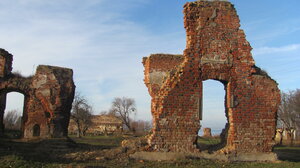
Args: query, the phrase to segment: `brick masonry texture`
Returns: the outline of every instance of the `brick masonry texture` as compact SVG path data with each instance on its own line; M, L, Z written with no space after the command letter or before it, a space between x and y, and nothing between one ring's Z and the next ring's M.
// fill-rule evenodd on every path
M224 142L225 146L216 152L225 153L271 153L274 142L277 109L280 102L280 92L276 82L267 75L266 73L256 66L251 54L252 49L245 37L244 31L240 29L239 18L234 7L230 2L222 1L197 1L186 3L184 7L184 24L186 31L186 49L182 55L154 54L148 57L143 58L144 71L145 77L144 81L152 98L151 101L151 110L153 118L153 129L148 141L150 151L165 152L187 152L191 153L200 152L196 144L198 132L200 128L202 93L202 81L212 79L221 82L224 86L226 94L225 97L225 111L228 121L225 131Z
M18 92L24 95L24 106L22 120L22 129L24 138L33 138L34 135L42 138L55 137L62 137L67 136L70 113L74 96L75 88L73 80L73 72L71 69L51 66L42 65L38 65L35 75L30 77L24 77L19 74L11 73L13 56L3 49L0 49L0 128L2 133L4 128L3 119L6 103L6 94L13 91Z

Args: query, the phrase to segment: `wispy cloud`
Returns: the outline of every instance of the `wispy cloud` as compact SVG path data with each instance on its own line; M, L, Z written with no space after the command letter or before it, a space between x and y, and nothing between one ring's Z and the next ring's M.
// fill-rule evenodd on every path
M292 45L288 45L279 47L264 47L258 48L253 50L253 54L256 55L272 54L272 53L289 52L293 51L298 50L300 49L300 44L290 44Z
M133 97L137 102L138 118L150 119L150 97L143 81L143 74L142 57L147 56L152 53L182 53L185 47L185 34L182 24L182 18L178 17L178 24L174 25L170 20L174 19L173 15L163 18L157 17L152 26L155 25L155 30L151 29L152 20L148 22L152 14L151 6L162 5L162 10L170 8L170 1L136 0L84 0L52 0L48 1L36 0L2 0L0 4L0 47L6 49L14 55L13 69L21 71L25 75L33 74L38 64L44 64L68 67L74 69L74 79L77 86L76 89L86 96L93 105L96 113L109 108L113 98L119 96ZM257 64L268 71L272 77L278 81L280 87L292 89L299 87L299 81L296 77L299 73L299 58L300 44L298 39L299 21L298 15L294 15L288 19L276 22L266 17L258 21L256 16L255 21L244 25L247 37L254 49L253 55ZM208 97L209 102L204 103L213 111L207 111L206 116L216 113L212 110L215 105L213 100ZM163 35L154 31L161 29L155 22L166 23ZM244 13L255 14L248 8L241 9ZM147 12L143 20L143 26L137 15L142 15ZM220 95L213 90L206 88L213 95ZM23 101L19 98L13 97L11 101ZM174 26L183 28L179 30L169 29ZM208 119L210 123L217 123L215 119ZM13 109L16 103L7 103ZM182 9L178 8L176 12L181 13ZM235 3L246 3L240 0ZM157 10L155 16L160 16ZM220 112L222 118L225 112ZM223 107L222 101L219 107Z
M139 0L117 1L112 2L107 0L98 1L94 0L84 1L62 1L58 0L50 1L40 1L36 0L18 1L14 1L0 2L0 22L4 23L0 28L0 47L4 48L14 55L13 69L21 71L25 76L33 73L37 65L42 64L47 64L72 68L74 71L74 79L77 86L76 89L86 96L93 105L96 113L105 110L110 107L111 102L114 97L125 96L134 98L137 102L137 107L139 111L139 118L151 119L150 108L150 97L143 82L143 67L141 62L143 57L155 52L178 53L182 53L185 43L185 37L184 32L165 34L153 34L144 27L135 22L128 19L129 15L127 10L147 4L150 0ZM12 109L14 107L13 103L9 103Z
M299 86L298 78L296 78L300 72L300 44L296 43L297 44L291 44L278 47L264 47L258 48L253 50L253 55L258 66L261 67L269 73L269 75L279 83L279 88L283 90L287 90L294 89L298 88Z

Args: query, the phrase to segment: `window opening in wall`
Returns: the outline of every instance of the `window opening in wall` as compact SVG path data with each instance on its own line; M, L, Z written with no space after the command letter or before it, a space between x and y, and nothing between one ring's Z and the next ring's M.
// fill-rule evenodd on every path
M203 81L203 86L202 101L199 108L202 108L202 119L200 122L201 127L199 131L198 136L197 143L200 150L205 150L212 151L217 150L225 146L224 141L220 139L227 131L225 129L227 121L226 112L227 114L227 109L225 108L226 98L226 90L225 84L219 81L213 80ZM202 103L202 107L201 106Z

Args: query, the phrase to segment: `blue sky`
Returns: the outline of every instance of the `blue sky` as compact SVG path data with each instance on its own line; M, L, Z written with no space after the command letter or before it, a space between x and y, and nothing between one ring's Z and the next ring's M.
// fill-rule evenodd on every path
M136 101L138 112L135 119L151 119L150 108L150 97L143 82L143 74L142 57L148 56L153 53L162 53L181 54L185 48L185 31L183 27L183 5L188 1L182 0L116 0L112 1L106 0L53 0L49 1L39 0L1 0L0 5L0 47L5 49L14 55L13 71L20 71L25 75L33 74L38 64L44 64L73 68L77 90L87 97L93 106L96 114L103 110L109 109L113 98L124 96L134 98ZM248 1L232 0L240 17L242 30L244 29L248 40L253 48L253 56L257 65L266 70L279 84L279 88L285 91L299 88L300 56L300 0L294 0L285 1L279 0L254 0ZM224 88L220 83L212 81L205 82L204 119L202 125L216 129L224 126L225 119L224 112ZM7 109L21 109L22 101L22 95L10 93L8 98Z

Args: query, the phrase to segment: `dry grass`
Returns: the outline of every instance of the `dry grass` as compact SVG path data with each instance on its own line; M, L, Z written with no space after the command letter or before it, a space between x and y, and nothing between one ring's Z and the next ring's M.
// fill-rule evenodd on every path
M26 142L18 140L13 140L6 138L0 138L0 167L26 167L30 168L39 167L92 167L96 168L111 167L117 168L122 167L169 167L216 167L240 168L247 167L273 167L277 168L286 167L300 167L299 157L300 147L287 148L289 147L277 147L275 151L278 152L281 159L286 160L279 163L240 162L231 163L201 159L189 159L173 161L154 162L131 160L125 150L120 147L120 143L125 137L103 136L88 136L90 137L79 138L71 137L71 139L59 139L39 140ZM202 142L207 144L216 143L217 141L212 142L212 140L204 141L206 140L201 140Z

